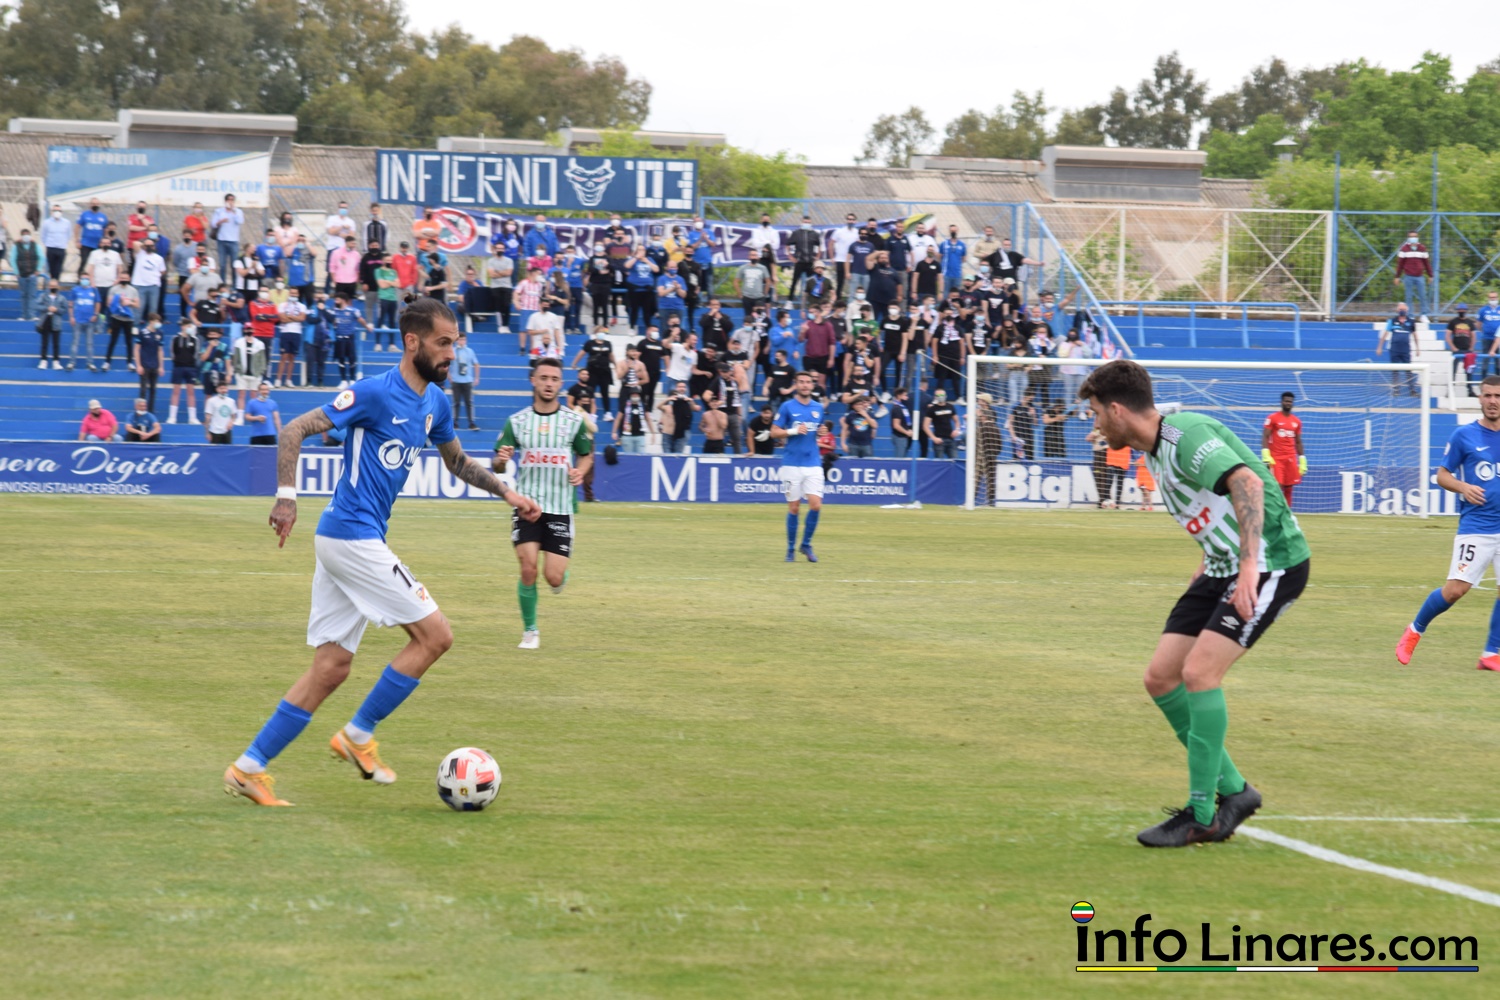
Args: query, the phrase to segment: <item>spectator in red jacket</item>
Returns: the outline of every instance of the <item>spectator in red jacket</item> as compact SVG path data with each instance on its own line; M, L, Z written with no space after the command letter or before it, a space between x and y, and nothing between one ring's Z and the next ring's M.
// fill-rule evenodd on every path
M116 440L118 425L117 419L111 412L103 408L97 398L88 401L88 412L82 420L78 436L78 441L93 440L108 442Z
M271 356L271 350L276 333L276 328L280 315L280 308L271 300L269 290L262 287L248 305L250 333L259 340L267 352L267 357Z
M420 277L420 271L416 256L411 252L409 241L402 241L399 245L399 252L391 256L392 265L397 274L398 299L417 294Z
M1427 282L1432 275L1428 248L1420 242L1418 232L1414 230L1408 232L1406 241L1397 249L1397 277L1394 282L1402 285L1405 299L1411 312L1420 315L1425 322L1428 313Z

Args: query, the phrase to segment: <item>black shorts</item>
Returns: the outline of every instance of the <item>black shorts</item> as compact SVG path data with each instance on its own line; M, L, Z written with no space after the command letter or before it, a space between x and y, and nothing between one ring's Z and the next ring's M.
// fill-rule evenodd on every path
M1241 620L1231 601L1237 577L1221 577L1199 576L1179 599L1169 615L1163 633L1196 636L1206 630L1220 634L1249 649L1281 614L1302 594L1308 580L1310 559L1288 569L1260 573L1256 614L1248 621Z
M571 515L543 513L537 521L529 522L521 518L518 512L512 511L512 545L527 543L540 543L541 551L565 557L571 557L573 532Z

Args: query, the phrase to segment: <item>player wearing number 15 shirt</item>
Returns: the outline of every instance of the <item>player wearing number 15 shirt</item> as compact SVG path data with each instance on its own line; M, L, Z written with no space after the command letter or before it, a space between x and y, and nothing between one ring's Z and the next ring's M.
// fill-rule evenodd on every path
M1096 368L1077 392L1095 415L1095 426L1111 448L1131 447L1146 452L1146 463L1169 512L1202 548L1202 560L1189 586L1171 611L1144 677L1145 687L1188 752L1189 794L1186 808L1169 810L1169 819L1138 834L1139 843L1152 847L1177 847L1225 840L1261 805L1261 794L1241 776L1224 747L1229 718L1221 684L1229 669L1300 595L1308 579L1310 552L1303 534L1266 466L1225 426L1207 415L1185 412L1162 415L1155 407L1150 376L1139 364L1121 359Z
M1436 476L1439 487L1459 495L1459 518L1450 567L1445 584L1428 595L1411 624L1406 628L1395 650L1398 663L1407 665L1429 624L1467 593L1491 566L1500 574L1500 466L1500 376L1487 376L1480 385L1480 420L1457 428L1451 435ZM1477 666L1482 670L1500 671L1500 600L1492 608L1488 639Z
M384 785L396 781L396 773L381 760L372 730L414 691L426 670L452 645L452 632L431 595L385 543L392 507L427 441L436 445L449 472L457 478L501 497L533 521L541 513L536 503L505 486L488 468L466 457L455 436L449 402L440 387L453 360L457 328L452 311L435 299L418 299L399 320L404 352L398 366L379 376L358 381L327 404L302 415L284 428L279 442L277 499L269 520L283 547L296 521L296 483L302 443L307 437L337 428L345 433L344 464L332 498L321 517L313 540L315 562L307 640L315 649L312 666L295 682L250 745L224 775L225 790L264 807L290 805L276 796L266 765L304 730L314 710L347 678L367 622L404 628L410 640L387 666L349 723L331 736L330 750L355 767L363 778Z

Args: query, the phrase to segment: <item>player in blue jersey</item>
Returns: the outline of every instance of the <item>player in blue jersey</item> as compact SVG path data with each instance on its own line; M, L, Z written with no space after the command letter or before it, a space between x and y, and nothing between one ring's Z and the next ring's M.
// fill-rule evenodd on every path
M1431 621L1450 607L1479 582L1485 570L1492 565L1500 577L1500 479L1496 479L1500 463L1500 376L1486 376L1480 387L1481 419L1457 428L1450 437L1436 478L1439 487L1459 495L1459 520L1448 577L1443 586L1430 593L1396 646L1396 661L1406 666ZM1500 600L1491 612L1489 635L1477 668L1500 672Z
M314 540L316 559L307 640L315 649L312 666L292 686L250 746L224 773L225 790L264 806L290 805L277 797L265 766L305 729L313 711L346 680L367 623L402 626L410 641L391 661L348 724L331 736L330 747L336 755L353 764L363 777L384 785L396 781L395 772L381 761L372 730L413 692L425 671L452 645L452 631L429 592L384 543L392 506L427 441L436 445L449 472L460 480L502 497L528 522L539 518L540 506L505 486L487 467L467 457L455 435L449 401L440 387L454 358L457 327L453 313L440 301L423 298L410 305L399 321L404 353L398 366L339 393L331 403L300 416L283 429L279 444L277 498L269 519L283 546L297 519L295 484L303 439L329 431L346 431L343 469L332 498L319 521Z
M798 521L801 501L806 498L809 508L800 549L809 562L818 562L811 543L819 519L824 489L824 474L817 444L817 429L824 420L825 407L823 402L812 397L816 376L804 371L795 375L793 395L783 403L775 418L770 433L774 438L786 440L780 476L788 503L786 562L795 562Z

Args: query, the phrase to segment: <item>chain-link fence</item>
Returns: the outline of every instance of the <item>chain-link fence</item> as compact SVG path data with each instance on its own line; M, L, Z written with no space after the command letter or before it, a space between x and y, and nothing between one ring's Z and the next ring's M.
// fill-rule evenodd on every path
M1500 286L1500 215L1483 213L1430 213L1342 212L1338 214L1337 247L1338 270L1337 309L1341 316L1387 315L1397 302L1417 297L1417 286L1408 286L1398 268L1398 251L1410 233L1417 232L1420 243L1427 248L1430 278L1424 273L1420 301L1409 302L1414 312L1434 315L1451 313L1455 305L1464 301L1472 307L1488 290Z
M1296 303L1306 314L1327 315L1327 267L1329 244L1329 212L1048 204L1035 207L1095 292L1116 300L1194 300Z

